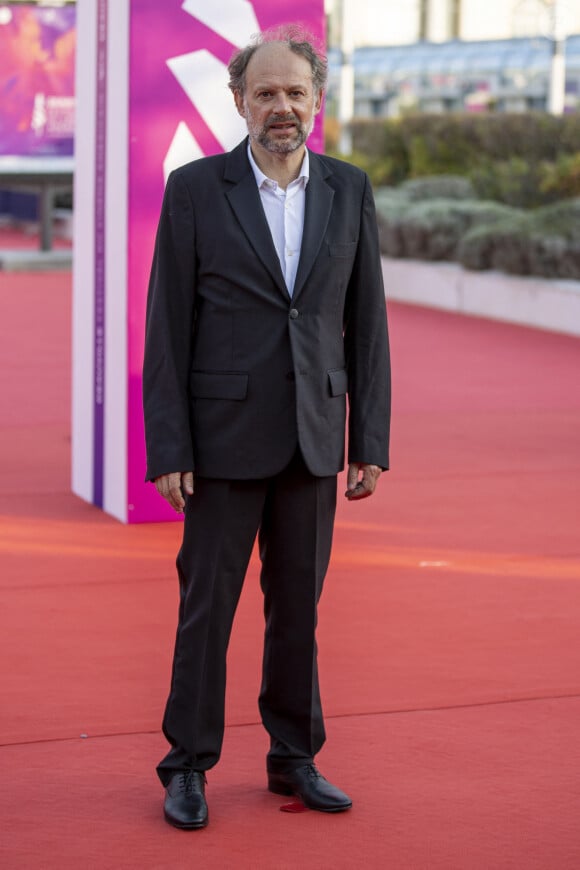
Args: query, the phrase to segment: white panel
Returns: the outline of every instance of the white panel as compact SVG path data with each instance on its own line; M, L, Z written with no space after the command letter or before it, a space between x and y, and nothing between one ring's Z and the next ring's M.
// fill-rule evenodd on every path
M449 39L449 0L434 0L429 4L428 11L428 39L431 41L440 42Z
M127 522L127 294L128 142L129 0L108 0L108 30L106 190L105 281L106 285L105 316L105 359L104 462L103 509L122 521Z
M255 14L252 3L245 0L220 0L212 3L207 0L185 0L182 7L187 12L234 45L238 47L244 46L252 35L260 32L260 27Z
M580 282L507 275L497 271L471 272L454 263L438 263L397 259L382 257L382 266L387 299L515 323L580 336Z
M74 493L92 502L93 490L93 373L94 323L94 220L96 87L96 28L97 0L81 0L77 5L76 122L75 129L74 226L72 381L72 487Z
M247 132L245 120L238 115L233 102L233 96L224 83L227 79L227 70L225 65L207 50L203 49L195 52L169 59L167 64L215 137L225 151L232 149L244 138Z

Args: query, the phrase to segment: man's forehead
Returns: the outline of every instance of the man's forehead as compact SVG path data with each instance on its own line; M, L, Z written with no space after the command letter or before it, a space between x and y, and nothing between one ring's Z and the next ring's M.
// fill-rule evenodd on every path
M312 79L312 69L308 60L303 56L292 51L286 44L271 42L260 46L255 52L248 63L245 77L253 80L266 77L275 77L279 79L290 75L295 79Z

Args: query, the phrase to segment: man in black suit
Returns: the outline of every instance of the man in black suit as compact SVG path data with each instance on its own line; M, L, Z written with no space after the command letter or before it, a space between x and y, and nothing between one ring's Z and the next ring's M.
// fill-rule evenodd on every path
M386 316L374 206L368 178L354 166L307 151L305 143L321 105L327 64L300 29L291 26L264 34L233 57L228 70L236 107L247 123L249 137L231 152L195 161L174 171L168 180L158 231L149 291L144 374L144 401L148 458L147 477L177 511L185 511L183 543L177 561L180 588L180 608L170 693L162 728L172 748L157 768L166 792L164 810L168 823L191 830L208 824L204 773L218 761L223 737L226 653L234 615L255 538L258 533L266 623L260 713L271 742L267 758L268 789L278 794L295 794L310 808L331 812L350 808L351 799L321 776L313 761L325 738L318 683L316 639L317 606L329 560L336 502L336 474L343 468L347 395L349 456L346 498L353 501L372 494L381 471L388 467L390 384Z

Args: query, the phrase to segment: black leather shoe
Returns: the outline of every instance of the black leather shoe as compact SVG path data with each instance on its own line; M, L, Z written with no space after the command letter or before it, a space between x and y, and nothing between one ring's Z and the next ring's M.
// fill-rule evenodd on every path
M203 772L192 770L185 770L175 774L171 779L166 789L166 796L164 802L164 815L167 822L180 829L195 829L205 827L208 822L208 809L205 797L205 787L206 779Z
M300 798L306 807L325 812L339 812L349 809L352 805L352 801L347 795L327 781L320 773L314 764L307 764L287 773L268 773L268 788L272 793L284 795L294 795Z

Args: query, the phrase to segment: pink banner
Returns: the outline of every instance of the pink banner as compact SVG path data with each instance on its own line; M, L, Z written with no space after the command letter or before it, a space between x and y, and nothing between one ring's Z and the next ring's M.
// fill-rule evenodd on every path
M0 5L0 155L34 156L73 155L75 59L76 32L74 7L55 7L26 4L17 6Z
M301 22L324 45L325 24L323 0L256 0L252 3L245 0L164 0L131 0L130 41L129 261L128 304L129 317L128 356L128 483L129 523L175 519L176 515L160 498L152 485L143 483L146 465L142 416L141 382L147 285L156 229L164 188L164 170L198 156L218 153L231 147L244 136L228 123L238 121L232 98L227 88L227 64L235 49L247 43L251 34L284 22ZM322 150L322 115L320 115L308 145L315 150Z

